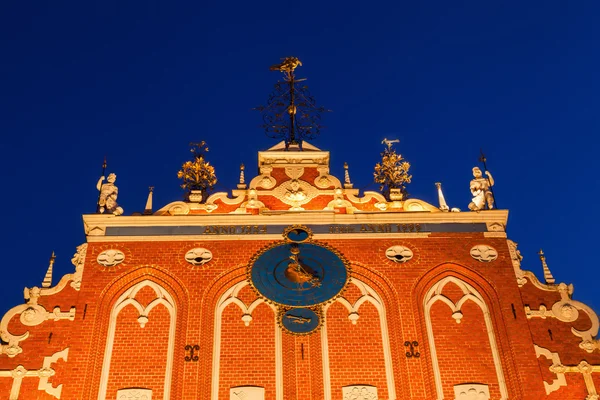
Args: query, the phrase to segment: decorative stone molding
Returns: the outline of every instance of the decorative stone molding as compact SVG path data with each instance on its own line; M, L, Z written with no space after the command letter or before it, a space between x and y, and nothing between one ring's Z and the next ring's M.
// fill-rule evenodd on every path
M389 395L389 399L396 399L394 372L392 362L392 357L385 306L381 298L375 290L368 285L357 278L353 277L351 283L359 289L361 295L352 305L347 299L342 296L337 298L336 302L341 303L348 311L348 318L354 326L358 323L360 306L366 302L371 303L378 311L383 348L386 376L386 382ZM325 399L331 399L331 379L329 365L329 349L326 323L321 330L322 359L323 367L323 379L325 394ZM375 389L376 396L376 388L368 385L353 385L346 388L363 387ZM323 307L323 312L326 319L326 313L332 302ZM351 396L350 399L355 399Z
M51 356L44 357L42 367L38 370L27 370L21 365L17 366L14 370L0 370L0 378L5 377L13 377L13 382L9 396L9 400L18 400L21 385L23 379L28 377L39 378L38 390L43 391L60 400L62 391L63 383L54 388L48 379L55 375L55 371L51 366L60 359L67 361L68 351L68 347L63 350L55 353Z
M0 354L6 354L9 358L13 358L22 352L22 349L18 343L25 340L30 336L28 331L20 335L11 334L8 330L8 325L11 319L16 315L20 315L20 322L26 326L36 326L48 320L58 321L64 319L73 321L75 317L75 307L72 307L69 312L61 312L59 307L55 307L53 311L49 312L42 306L36 303L41 294L41 290L36 287L25 290L30 294L25 296L28 298L28 303L19 305L12 308L5 314L0 322L0 339L8 344L0 346Z
M433 212L442 212L440 209L430 204L418 199L409 199L403 202L403 209L408 212L422 212L426 211Z
M471 248L470 253L471 257L478 261L483 262L490 262L494 261L498 258L498 254L497 250L492 247L488 245L481 244L475 246Z
M489 400L490 398L489 388L488 385L482 384L477 384L467 383L454 386L455 400Z
M121 310L131 304L140 313L137 320L142 329L149 320L149 315L152 309L159 305L163 305L168 311L170 318L167 352L166 369L165 368L164 381L163 400L170 400L170 395L174 354L176 326L176 305L172 297L167 290L155 282L148 280L144 280L131 287L120 296L114 305L111 311L103 363L98 394L98 399L105 399L107 394L108 380L110 373L110 368L115 336L117 319ZM154 291L156 298L144 306L136 300L137 293L145 287L149 287Z
M72 281L70 284L75 290L79 291L81 286L82 279L84 268L84 264L87 251L87 243L84 243L76 248L76 252L73 256L71 260L72 263L75 267L75 272L72 277Z
M252 314L256 307L265 301L259 296L248 306L238 297L241 290L248 285L248 281L242 281L234 285L222 294L217 303L215 311L215 316L213 349L212 372L211 400L219 400L219 381L220 375L222 320L222 314L224 309L232 303L238 306L242 312L242 320L245 326L249 326L252 320ZM283 400L283 359L282 332L281 328L277 323L277 309L273 304L265 303L272 309L274 316L275 344L275 400ZM249 400L239 396L248 391L244 390L250 386L241 387L231 388L230 393L230 398L236 400L240 398L245 400ZM233 390L235 390L238 397L234 397ZM264 400L264 397L257 399Z
M399 245L394 246L390 247L386 250L385 254L388 259L396 263L404 263L412 259L414 255L412 251L407 247Z
M490 232L505 232L505 225L497 222L488 223L490 222L486 223L487 229Z
M263 387L251 386L241 386L235 387L230 388L230 400L265 400L265 390Z
M443 399L443 388L441 378L441 374L437 357L437 353L430 310L438 300L449 306L452 312L452 317L458 324L463 317L461 310L462 306L468 301L472 301L479 306L482 312L485 323L493 359L500 392L502 400L508 399L508 392L504 376L500 355L495 336L494 329L489 309L482 296L477 290L467 283L453 276L447 276L433 285L424 298L425 317L428 336L433 367L434 377L438 399ZM448 283L452 283L458 286L463 293L463 297L455 302L449 298L442 294L444 288Z
M117 391L117 395L116 400L152 400L152 389L131 388L129 389L121 389Z
M578 346L589 353L592 353L595 349L600 349L600 342L596 339L600 326L600 322L596 313L588 306L583 303L570 299L573 292L573 286L561 283L557 286L557 290L562 298L553 305L549 311L546 306L542 304L538 310L532 310L529 306L525 306L525 312L528 319L539 317L543 319L550 317L555 318L562 322L568 323L576 321L579 317L579 311L585 312L588 316L591 322L590 328L586 330L578 330L573 327L570 329L574 335L581 338L582 342Z
M101 265L107 267L113 267L121 263L125 260L125 254L121 251L117 249L109 249L101 252L97 257L97 262Z
M212 252L205 248L195 248L190 250L186 253L184 257L187 262L195 266L201 266L211 261L213 257Z
M506 240L509 248L509 252L511 257L511 261L514 269L517 280L518 286L521 287L528 281L525 277L525 272L521 268L521 264L523 257L517 247L517 243L511 240Z
M377 393L377 389L375 386L361 385L356 385L354 386L346 386L342 388L343 400L378 400Z

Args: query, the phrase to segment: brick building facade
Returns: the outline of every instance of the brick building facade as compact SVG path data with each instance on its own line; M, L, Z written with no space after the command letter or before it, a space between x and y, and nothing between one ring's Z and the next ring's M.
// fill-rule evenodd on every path
M175 202L147 215L92 214L83 216L87 242L78 247L72 261L76 270L50 286L51 268L43 286L25 289L25 303L8 310L0 322L0 400L77 400L324 400L527 399L586 400L599 399L595 388L600 387L600 346L597 340L599 318L588 306L572 299L573 286L555 283L547 267L543 281L521 267L517 245L505 235L508 210L493 210L452 212L415 199L388 200L378 192L359 193L346 178L341 180L329 174L329 153L305 143L302 151L281 144L259 154L259 174L229 193L216 193L207 198ZM290 304L265 295L266 288L255 275L259 263L267 268L264 278L279 280L278 264L287 280L290 266L272 254L274 248L291 252L286 262L313 266L313 270L323 267L323 276L313 272L315 300ZM332 263L339 266L340 278L325 284ZM305 256L307 250L333 258L331 262Z

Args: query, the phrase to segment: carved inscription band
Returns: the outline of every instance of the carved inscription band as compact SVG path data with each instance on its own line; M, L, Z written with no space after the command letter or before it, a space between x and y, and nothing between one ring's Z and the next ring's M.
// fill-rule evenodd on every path
M288 225L208 225L206 226L155 226L133 227L106 227L106 236L140 236L205 235L209 236L226 235L249 235L272 234L281 234ZM376 234L433 232L488 232L486 223L404 223L376 223L374 224L344 224L306 225L316 234Z

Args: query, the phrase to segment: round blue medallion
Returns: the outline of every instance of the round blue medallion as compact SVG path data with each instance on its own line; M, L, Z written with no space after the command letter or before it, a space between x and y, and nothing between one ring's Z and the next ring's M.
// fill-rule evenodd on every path
M306 334L310 333L320 326L320 316L314 311L307 308L294 308L284 312L281 316L281 323L284 328L290 332L296 334Z
M295 307L304 307L320 304L328 301L337 296L347 283L348 277L348 271L345 263L342 258L324 245L313 243L288 243L277 245L268 249L258 256L250 267L250 273L252 285L264 297L278 304Z

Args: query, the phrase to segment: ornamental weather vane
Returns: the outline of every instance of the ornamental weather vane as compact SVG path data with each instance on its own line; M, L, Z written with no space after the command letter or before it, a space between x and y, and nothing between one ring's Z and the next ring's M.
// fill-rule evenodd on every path
M284 139L286 151L290 146L296 146L302 151L302 141L312 139L319 135L321 128L321 113L328 111L323 107L317 106L315 100L310 93L306 85L299 84L307 79L297 79L294 72L296 68L303 65L297 57L287 57L279 64L271 66L269 70L282 72L285 80L276 82L274 91L270 94L266 105L255 108L262 113L263 120L263 127L268 137Z

